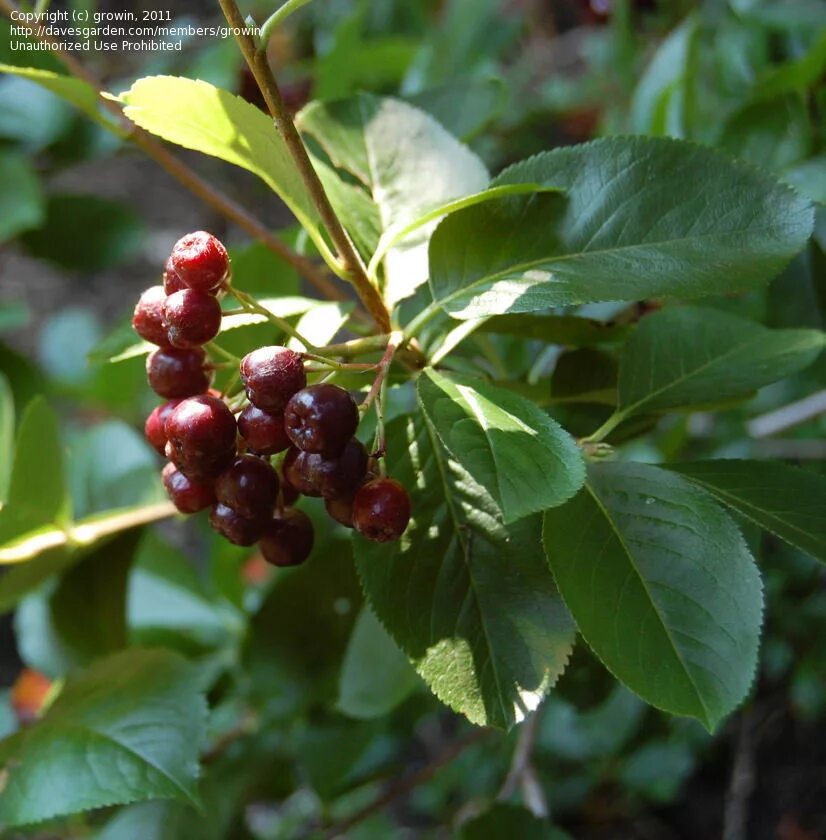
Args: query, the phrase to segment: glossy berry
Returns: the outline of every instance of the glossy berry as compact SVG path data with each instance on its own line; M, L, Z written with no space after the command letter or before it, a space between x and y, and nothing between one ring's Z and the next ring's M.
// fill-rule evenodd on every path
M327 512L330 517L340 524L348 528L353 528L353 505L354 497L350 496L336 499L325 499L325 507Z
M163 288L166 295L170 295L182 290L188 288L179 277L172 264L172 259L170 255L166 263L163 275Z
M165 429L165 423L174 408L180 403L181 399L174 399L166 402L157 407L151 412L146 421L144 426L145 436L147 440L159 454L163 455L167 441Z
M181 238L174 246L170 259L171 266L185 286L205 293L216 292L229 272L229 260L227 252L222 243L213 235L203 231L197 231Z
M276 414L282 413L291 397L306 386L307 379L301 356L288 348L277 346L268 346L257 349L241 359L240 374L250 402L261 410Z
M303 452L294 448L289 449L282 465L282 471L286 482L301 494L312 497L321 497L320 478L318 470L320 459L312 456L312 453Z
M209 387L211 380L211 374L207 367L205 352L200 348L187 349L169 348L160 348L149 355L146 365L147 375L150 387L159 395L168 399L188 397L204 393Z
M399 539L404 532L409 522L411 514L410 500L406 490L399 482L389 478L378 478L362 486L356 494L353 503L353 525L357 531L371 541L382 543Z
M190 479L178 470L173 463L167 463L162 472L162 482L171 500L180 513L193 514L205 509L214 504L216 500L212 484L208 482L200 482Z
M318 459L317 469L319 490L325 499L334 499L352 496L364 481L368 466L368 454L363 444L353 437L346 445L341 455L336 458L326 459L318 454L309 456Z
M189 348L201 346L216 337L220 331L222 319L221 307L216 297L190 289L185 289L168 295L163 305L163 321L170 345L181 348Z
M222 400L209 395L201 395L184 400L170 413L164 427L167 438L166 456L183 472L192 478L202 478L216 475L229 467L235 454L236 430L235 418Z
M358 409L349 392L333 384L324 383L307 387L294 395L285 409L285 428L294 446L304 451L322 454L326 457L339 457L355 433L359 419Z
M219 503L212 507L209 519L211 526L233 544L240 546L247 547L254 545L260 538L268 523L268 519L257 519L244 517L226 505Z
M246 442L250 451L262 455L272 455L282 452L290 446L290 441L285 431L283 414L271 414L260 409L253 405L247 405L241 413L238 419L239 432Z
M267 462L253 455L244 455L237 458L230 467L217 478L215 485L216 498L219 502L232 508L240 515L251 518L268 517L272 515L278 499L279 485L278 474Z
M141 338L153 344L164 347L169 345L167 331L163 321L163 306L166 299L166 294L162 286L153 286L146 290L141 296L135 308L131 325Z
M280 474L280 483L281 503L286 507L290 507L296 503L302 494L284 477L283 468Z
M274 566L285 567L300 565L310 556L314 542L314 530L311 520L303 512L296 510L286 510L282 516L274 519L266 526L260 541L260 549L266 561Z

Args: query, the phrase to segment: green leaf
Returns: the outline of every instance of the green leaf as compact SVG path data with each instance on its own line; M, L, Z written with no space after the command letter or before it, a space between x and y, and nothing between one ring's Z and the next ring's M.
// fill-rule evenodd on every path
M711 461L668 465L668 468L679 473L685 478L713 495L719 500L761 527L821 561L826 563L826 476L774 461L715 460Z
M753 391L805 368L816 359L826 344L826 334L816 330L771 330L753 322L712 309L688 307L675 307L658 312L643 319L625 346L621 357L619 380L619 406L622 417L719 402L745 396Z
M593 347L605 343L614 343L624 341L632 331L629 326L618 324L607 324L600 321L569 315L545 315L516 314L490 317L482 324L478 331L483 332L515 336L526 339L543 341L552 344L574 347Z
M158 504L168 499L159 480L157 456L140 433L121 421L112 420L85 430L71 440L68 474L75 516L79 518L106 511Z
M123 262L133 256L140 247L143 236L143 224L137 213L126 204L88 195L51 195L47 204L45 222L41 227L23 234L20 240L33 256L50 261L64 268L77 271L97 271ZM94 230L94 237L88 234Z
M331 103L313 102L297 117L300 128L318 141L334 165L352 174L365 186L379 210L382 231L411 222L429 210L450 200L482 190L488 185L489 176L482 162L429 115L400 100L360 94L354 98ZM434 223L420 228L387 254L385 261L385 295L390 305L412 294L427 279L427 242L434 228Z
M36 227L42 223L45 214L43 197L39 178L28 159L24 156L10 151L5 151L0 154L0 182L3 186L0 192L0 243L10 239L22 232Z
M430 282L433 299L455 318L468 319L511 312L529 312L569 304L662 297L691 298L764 286L804 245L813 228L812 204L766 175L711 150L676 140L638 137L605 139L542 154L506 169L490 186L525 183L565 190L565 196L551 193L493 201L454 213L442 222L430 242ZM696 172L704 172L702 188L698 189Z
M471 819L462 826L458 835L459 840L500 840L504 837L517 837L521 840L569 840L569 835L555 827L545 819L535 816L525 808L501 802L494 805L482 814Z
M447 376L429 367L418 380L418 393L421 406L446 449L494 501L506 525L526 516L564 503L578 491L586 477L581 451L573 439L553 420L532 402L518 395L480 380L457 375Z
M56 415L41 397L30 402L21 418L9 482L7 502L0 511L0 545L22 533L52 524L62 526L67 519L69 507L63 468L63 449Z
M177 799L197 805L198 752L204 739L206 707L191 665L167 651L134 649L101 661L69 683L40 722L0 743L0 763L3 767L4 790L0 802L0 825L17 826L100 807L155 798Z
M755 672L762 614L762 590L759 575L746 545L733 522L707 494L672 473L648 465L617 463L592 467L586 489L566 506L549 511L545 516L544 542L550 564L562 595L587 643L615 676L651 704L672 713L695 717L712 730L747 694Z
M528 517L507 527L501 522L494 499L457 463L448 458L431 427L415 415L394 420L388 427L389 472L411 491L413 520L404 538L398 544L378 546L358 538L355 544L357 566L368 598L377 616L439 698L477 724L510 727L535 708L564 669L573 645L572 627L541 554L539 517Z
M14 448L15 414L14 398L7 378L0 372L0 507L7 501L9 484L11 476Z
M279 575L273 588L252 620L246 660L257 692L268 702L300 707L335 696L339 670L350 635L362 602L362 597L352 560L351 542L329 528L322 526L320 520L316 531L317 541L309 562L299 568ZM314 517L320 515L315 507L305 510Z
M127 575L138 539L133 531L109 543L106 551L96 552L70 570L56 584L25 598L15 613L15 635L21 656L27 665L53 678L62 677L79 667L88 665L96 658L116 652L126 646L126 609Z
M316 346L322 347L331 342L347 322L354 307L353 302L328 302L318 303L301 316L296 325L297 332ZM292 337L286 346L296 350L304 350L304 345Z
M170 76L154 76L140 79L118 98L124 105L124 114L142 128L170 142L223 160L252 172L277 193L317 242L320 238L318 214L294 165L285 143L270 118L256 107L233 94L202 81Z
M405 700L420 683L415 671L405 656L369 608L365 606L358 617L347 647L339 682L338 709L346 715L359 719L370 719L383 717Z
M180 551L170 546L150 530L143 535L130 576L127 614L130 639L135 644L163 644L168 647L178 647L181 638L189 644L180 647L211 648L229 644L240 639L244 629L242 617L233 606L206 585Z
M93 86L78 78L62 75L48 70L29 67L18 67L6 64L0 64L0 73L7 73L34 82L72 105L94 121L119 135L125 137L127 133L115 121L107 117L101 107L97 92Z
M618 363L615 355L591 348L584 348L563 353L558 359L551 380L551 399L554 404L569 403L595 403L616 406L617 396Z
M634 91L630 112L630 123L632 131L637 134L664 135L681 138L690 136L691 109L692 105L691 86L693 82L695 55L698 38L698 19L690 16L662 41Z
M501 78L494 77L485 77L452 80L438 86L427 89L405 98L413 105L427 112L454 136L465 142L473 138L498 116L505 106L507 87Z

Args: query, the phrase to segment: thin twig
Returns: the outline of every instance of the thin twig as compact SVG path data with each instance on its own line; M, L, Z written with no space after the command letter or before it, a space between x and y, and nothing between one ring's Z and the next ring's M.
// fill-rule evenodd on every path
M390 332L390 323L388 311L377 289L369 281L364 263L334 210L290 114L283 101L281 93L269 63L265 49L260 50L250 34L248 28L235 0L218 0L229 25L235 31L238 44L263 96L268 109L293 159L298 171L338 253L341 268L354 287L359 297L382 332Z
M31 38L51 46L50 52L64 65L71 75L93 87L101 103L117 120L123 128L123 135L130 139L183 186L208 206L243 230L254 239L261 241L270 251L297 270L326 298L334 300L347 300L346 293L333 283L327 271L308 258L296 252L280 240L244 208L199 175L150 134L126 119L117 103L103 96L103 89L100 81L71 54L61 49L58 40L17 19L15 25L24 26ZM20 10L9 0L0 0L0 10L8 17Z
M826 389L799 400L751 419L746 426L750 435L755 438L765 438L783 432L814 419L826 413Z
M541 706L523 722L512 760L511 767L496 798L501 801L508 800L517 788L521 787L525 806L537 817L546 817L549 811L544 792L536 776L532 763L533 753L540 733L541 713Z
M723 836L725 840L744 840L748 837L749 803L756 784L756 760L755 715L753 710L747 710L740 714L739 727L735 743L734 760L729 784L725 800Z
M323 836L328 839L346 836L348 831L388 805L395 800L431 779L440 769L454 761L470 747L488 737L493 730L479 729L447 748L426 765L391 785L377 798L348 818L327 828Z
M364 414L376 399L380 392L384 383L395 354L403 338L401 332L395 332L390 335L384 355L379 363L376 367L377 371L377 375L369 393L361 405L360 409Z

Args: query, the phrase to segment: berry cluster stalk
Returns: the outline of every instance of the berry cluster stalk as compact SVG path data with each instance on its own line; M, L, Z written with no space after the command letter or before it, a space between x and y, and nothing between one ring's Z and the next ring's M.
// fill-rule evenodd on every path
M376 287L369 282L364 264L353 243L334 210L290 114L285 105L279 88L269 64L265 49L259 50L253 39L247 32L246 23L234 0L218 0L229 25L235 30L238 44L263 96L271 116L288 149L336 249L344 277L350 281L371 316L382 331L389 332L390 326L389 313Z

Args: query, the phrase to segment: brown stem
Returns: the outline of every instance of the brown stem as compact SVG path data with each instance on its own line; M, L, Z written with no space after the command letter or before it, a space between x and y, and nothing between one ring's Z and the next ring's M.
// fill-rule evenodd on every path
M361 405L362 412L366 412L379 394L393 360L395 354L400 344L403 339L403 335L399 332L395 332L390 335L385 352L381 360L376 367L377 371L377 375L369 393Z
M431 779L439 770L456 759L470 747L488 737L492 731L487 729L479 729L449 747L420 769L389 786L381 795L348 818L327 828L324 834L326 840L345 836L348 831L382 809L390 803Z
M283 101L280 90L269 63L265 50L258 50L253 38L247 32L247 24L234 0L218 0L229 25L234 29L237 42L265 100L268 110L292 157L300 175L337 251L341 266L354 287L359 297L382 332L390 332L390 323L388 311L378 291L368 279L364 263L334 210L290 114Z
M328 273L311 260L294 251L282 242L244 208L202 178L184 162L171 153L151 135L125 119L117 103L102 96L102 84L73 55L60 49L57 40L18 20L15 25L25 26L30 37L53 47L50 51L67 69L71 75L85 82L95 89L102 104L124 127L128 137L183 186L210 207L266 246L271 251L302 274L319 292L329 299L346 300L346 294L332 282ZM8 17L19 9L8 0L0 0L0 9Z

